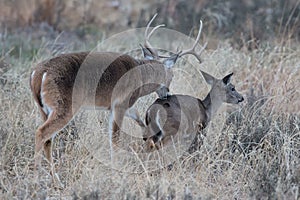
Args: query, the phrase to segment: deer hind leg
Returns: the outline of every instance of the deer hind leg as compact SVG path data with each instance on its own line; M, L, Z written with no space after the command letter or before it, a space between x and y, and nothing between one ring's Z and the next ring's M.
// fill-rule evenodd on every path
M52 138L48 140L44 143L44 150L46 158L47 159L49 163L53 163L52 154L51 155L52 149ZM43 121L44 121L44 123L47 121L48 117L47 115L41 107L40 109L41 113Z
M64 114L60 114L64 112L58 112L57 110L53 110L48 117L44 124L40 126L37 130L35 138L35 170L39 165L40 167L42 153L43 149L45 151L45 155L47 160L50 165L51 170L50 172L52 176L55 176L53 163L52 152L52 139L56 132L57 132L63 128L68 122L71 118L71 115Z
M53 165L52 150L52 138L50 139L45 141L44 144L44 148L45 156L47 160L50 165ZM52 174L52 171L51 172Z
M40 154L42 150L42 146L41 146L40 142L36 142L38 141L37 137L35 140L36 141L35 148L35 171L37 167L37 165L40 165L40 161L41 159L39 155L37 155L37 152L39 152L39 154ZM40 111L41 116L44 123L45 124L48 119L48 115L45 112L41 106L38 106L38 107ZM51 141L52 143L51 139L50 139L45 142L44 149L49 149L49 147L51 152ZM47 155L46 156L47 160L51 161L51 162L48 163L52 163L52 162L52 158ZM45 152L49 151L50 150L45 150ZM38 132L37 130L36 134L36 136Z
M162 145L162 140L164 139L163 137L163 133L160 129L156 134L149 137L144 137L143 140L145 140L145 147L144 147L146 151L146 152L150 152L161 149Z
M38 106L40 111L43 122L47 121L48 117L48 116L45 112L42 107Z

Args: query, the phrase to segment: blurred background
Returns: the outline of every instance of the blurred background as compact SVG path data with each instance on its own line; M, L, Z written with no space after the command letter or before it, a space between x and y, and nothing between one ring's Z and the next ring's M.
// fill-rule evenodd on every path
M111 197L111 199L287 199L300 199L300 55L300 0L97 0L0 0L0 199L103 199ZM86 148L81 139L87 133L95 133L95 141L108 144L108 112L92 113L82 112L61 133L56 136L53 149L57 172L66 187L61 190L51 184L51 177L46 166L37 183L33 173L35 131L42 122L39 111L35 105L28 85L32 67L38 63L61 53L90 50L116 33L133 28L144 27L155 13L159 13L152 26L163 23L166 27L178 31L195 38L199 27L199 18L204 22L200 43L209 42L203 54L204 62L200 65L192 56L178 61L174 70L174 77L170 88L173 93L188 94L202 99L206 96L209 89L198 69L206 71L217 77L222 77L231 71L235 74L232 82L240 93L245 97L245 101L239 106L224 105L210 124L207 135L199 144L197 151L182 160L179 156L174 169L152 173L132 174L130 170L134 167L139 167L139 162L124 162L124 169L131 173L125 173L112 170L95 158ZM157 96L153 94L141 98L135 105L143 115ZM133 122L128 119L123 126L137 135L142 133ZM105 46L105 50L125 51L119 46L111 44ZM161 44L164 39L157 34L157 43ZM181 47L181 40L174 40L175 46ZM136 57L142 57L138 48ZM129 38L126 44L134 45Z
M31 37L51 37L55 38L60 32L68 32L68 38L76 37L81 40L91 39L92 36L102 34L108 36L129 28L144 27L152 16L156 13L160 15L155 21L156 24L161 23L165 23L168 27L189 35L190 34L194 35L193 30L197 31L197 26L201 18L204 23L204 36L210 36L210 38L225 39L229 40L235 47L240 48L246 46L251 49L256 48L262 41L273 40L276 38L285 39L294 39L299 40L300 32L300 19L299 21L300 9L299 0L198 0L102 0L98 1L94 0L29 0L25 1L19 0L0 0L0 34L5 34L2 32L15 32L26 31L33 34ZM213 39L210 45L214 47Z

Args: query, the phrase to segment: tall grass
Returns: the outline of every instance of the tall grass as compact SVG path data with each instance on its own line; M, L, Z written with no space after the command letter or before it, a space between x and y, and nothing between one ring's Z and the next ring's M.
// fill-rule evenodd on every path
M181 71L190 72L201 68L219 77L230 71L235 73L233 80L238 89L246 98L246 102L239 106L230 106L220 112L207 128L205 137L201 137L198 147L190 154L176 158L172 169L162 168L158 170L133 173L129 172L136 164L132 162L123 163L123 171L111 169L108 164L96 158L82 142L86 134L94 134L94 140L105 146L107 141L107 112L103 111L95 114L86 111L79 113L72 123L55 137L54 150L56 169L65 187L57 189L52 183L47 164L44 159L40 177L36 183L33 172L34 133L41 121L31 96L28 82L31 66L37 62L60 52L89 49L78 40L72 45L57 42L65 48L49 48L49 44L54 44L55 39L47 38L42 41L36 41L23 35L11 34L1 40L2 65L0 88L0 199L22 198L26 199L36 198L91 199L206 199L300 199L300 151L300 104L299 99L300 77L300 50L299 45L290 46L274 43L263 44L253 51L237 51L225 42L221 42L217 49L205 51L204 63L200 66L191 59L179 62L171 88L174 93L186 93L202 98L206 95L208 88L200 75L182 75ZM143 112L154 99L153 94L138 101L136 107ZM127 118L123 128L138 136L140 129ZM95 134L93 127L97 122L100 128ZM197 68L189 68L189 62ZM191 85L186 90L187 82ZM225 117L220 114L228 112Z

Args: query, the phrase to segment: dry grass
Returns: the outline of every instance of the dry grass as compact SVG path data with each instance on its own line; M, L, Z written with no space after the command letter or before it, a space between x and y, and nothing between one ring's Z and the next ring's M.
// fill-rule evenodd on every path
M227 199L300 199L300 193L300 141L300 104L299 99L300 77L300 45L286 46L273 43L263 46L252 52L235 50L224 42L215 50L207 51L204 56L206 62L191 69L186 61L181 61L177 66L172 88L172 92L189 94L202 98L206 95L208 88L197 71L200 67L219 77L230 71L235 71L234 81L238 90L247 97L244 105L226 107L230 114L217 116L207 129L206 137L201 141L198 150L187 156L175 158L172 171L164 168L153 171L141 167L138 158L121 161L122 170L113 170L105 158L103 162L87 148L84 139L93 134L100 147L105 152L107 144L107 112L94 113L82 112L75 118L73 123L56 137L54 151L56 169L65 186L61 189L54 188L45 161L37 184L33 175L34 133L41 120L30 93L28 81L31 66L35 62L58 52L57 48L48 52L47 44L54 44L48 37L42 44L19 37L22 43L15 42L17 35L10 35L2 40L0 65L5 62L9 64L0 74L0 150L0 199L58 198L67 199ZM154 95L140 99L136 106L143 112L154 99ZM139 136L139 128L127 118L123 129ZM66 46L68 51L77 50L80 44ZM139 169L139 173L133 173L132 169Z

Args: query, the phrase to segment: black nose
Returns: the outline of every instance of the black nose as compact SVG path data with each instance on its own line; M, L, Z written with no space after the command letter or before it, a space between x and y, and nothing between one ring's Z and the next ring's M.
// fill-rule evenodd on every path
M242 96L241 99L238 100L238 102L243 102L244 100L244 98Z

